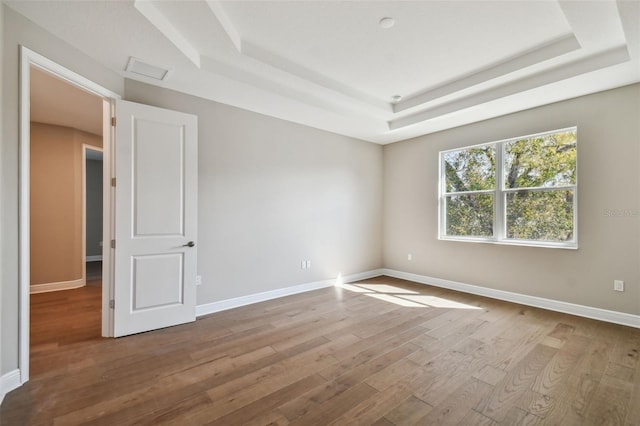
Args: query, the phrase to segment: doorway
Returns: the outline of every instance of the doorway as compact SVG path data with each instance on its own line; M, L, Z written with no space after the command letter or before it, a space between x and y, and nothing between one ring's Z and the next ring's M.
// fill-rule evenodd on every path
M47 72L32 65L30 69L30 310L30 364L32 375L40 376L55 367L56 355L61 349L99 339L101 335L102 249L101 245L103 229L102 215L102 147L103 143L102 98L78 88Z
M31 247L30 238L30 159L31 151L30 70L38 68L82 90L98 96L102 101L103 154L103 235L102 258L101 335L105 337L122 336L195 321L196 317L197 225L197 116L190 114L120 100L120 96L26 48L21 46L20 89L20 198L19 255L20 263L19 367L21 385L29 380L30 280Z
M29 380L30 368L30 340L31 318L30 320L32 247L31 240L31 196L32 114L31 101L32 73L42 73L90 96L98 102L97 117L97 125L102 131L94 132L82 130L74 133L73 138L80 148L74 154L79 165L74 185L80 196L72 199L77 202L82 196L84 184L82 177L84 166L82 161L84 144L101 146L103 150L103 222L102 241L109 241L112 235L111 216L112 195L108 184L111 174L110 152L113 138L111 127L111 119L114 103L120 96L101 86L92 82L25 47L21 47L20 92L20 229L20 290L19 359L20 379L21 385ZM97 320L99 335L110 336L112 319L108 301L111 296L111 249L102 249L102 285L99 289L101 293L97 301L99 313ZM73 263L80 271L80 281L76 270L72 275L73 279L56 278L46 290L54 290L56 285L68 288L74 285L79 288L86 288L85 251L85 238L78 240L76 235L75 244L80 247L72 249L80 260L79 264ZM80 203L80 212L76 213L79 225L77 235L84 237L83 205ZM100 133L99 144L88 141L90 133ZM69 105L60 103L57 98L59 106L55 112L62 114ZM68 134L70 127L62 123L52 122L47 124L66 129ZM49 253L62 250L54 241ZM53 181L59 176L52 176L49 180Z
M83 213L84 269L85 285L101 285L102 275L103 223L103 150L99 148L84 144L83 149L83 162L84 204Z

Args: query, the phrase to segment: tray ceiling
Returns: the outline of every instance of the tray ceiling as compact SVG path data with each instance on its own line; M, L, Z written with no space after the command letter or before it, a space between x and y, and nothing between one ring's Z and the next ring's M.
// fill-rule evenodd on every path
M513 112L640 81L640 2L634 1L331 1L137 1L132 2L8 1L10 7L123 76L306 125L378 143L393 142ZM131 57L171 71L161 82L125 70ZM382 18L392 18L394 23L389 29L379 25Z

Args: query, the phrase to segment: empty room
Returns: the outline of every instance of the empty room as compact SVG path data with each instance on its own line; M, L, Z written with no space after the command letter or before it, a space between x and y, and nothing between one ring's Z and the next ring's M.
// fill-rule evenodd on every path
M640 425L640 0L290 1L149 0L43 1L0 0L0 424L5 425L580 425Z

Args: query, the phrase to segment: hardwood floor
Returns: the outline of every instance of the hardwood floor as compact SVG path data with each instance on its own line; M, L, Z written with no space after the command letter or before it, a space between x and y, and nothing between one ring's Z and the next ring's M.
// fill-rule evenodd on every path
M33 319L32 381L7 395L0 411L1 425L131 425L135 424L214 425L409 425L459 424L464 425L640 425L640 330L383 277L337 288L323 289L214 314L190 324L118 339L99 339L99 324L82 316L99 306L100 296L95 286L62 292L58 296L36 295L31 300L40 307ZM67 298L78 308L52 317L56 305Z

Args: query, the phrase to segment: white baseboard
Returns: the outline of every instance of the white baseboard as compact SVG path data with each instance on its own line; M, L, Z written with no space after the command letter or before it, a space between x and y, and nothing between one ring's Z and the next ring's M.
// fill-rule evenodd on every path
M527 295L489 288L431 277L389 269L382 269L381 273L388 276L434 286L516 303L574 315L632 327L636 328L640 328L640 315L636 315L592 307Z
M102 255L94 255L90 256L86 256L85 261L87 262L102 261Z
M319 289L334 286L337 279L330 279L319 281L292 286L249 295L196 306L196 315L197 317L239 307L287 296ZM374 270L341 277L341 282L351 282L378 276L383 274L381 269Z
M0 402L1 404L6 394L11 391L21 386L21 380L20 371L17 369L4 374L0 378Z
M30 286L30 293L32 294L50 292L56 291L73 289L85 286L83 279L79 279L77 280L49 283L35 284Z

